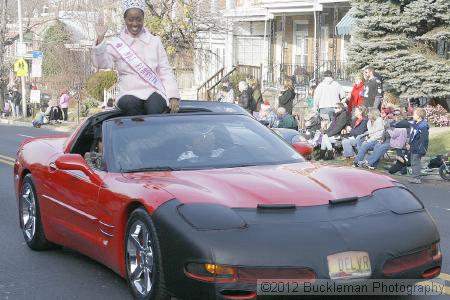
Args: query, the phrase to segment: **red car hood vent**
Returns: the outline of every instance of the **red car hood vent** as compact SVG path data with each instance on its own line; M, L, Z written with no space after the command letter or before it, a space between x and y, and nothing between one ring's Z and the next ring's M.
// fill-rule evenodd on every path
M361 197L371 194L373 190L386 187L392 187L393 183L388 177L364 171L347 168L324 166L308 163L300 163L286 165L264 166L205 170L127 174L128 178L144 183L146 187L154 187L163 188L183 203L196 203L201 202L221 204L230 207L239 208L247 207L252 208L283 204L299 206L311 206L329 204L329 200L356 197Z

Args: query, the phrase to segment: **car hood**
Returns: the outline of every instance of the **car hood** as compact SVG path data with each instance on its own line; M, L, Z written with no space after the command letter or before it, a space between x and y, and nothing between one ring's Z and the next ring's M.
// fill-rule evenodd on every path
M259 204L294 204L298 206L311 206L328 204L329 200L342 198L367 196L377 189L395 186L393 181L386 176L374 174L366 171L340 167L323 166L319 164L305 163L283 165L246 167L208 170L165 172L155 172L124 174L129 180L140 183L147 188L162 188L171 194L182 203L215 203L235 208L242 207L254 208Z

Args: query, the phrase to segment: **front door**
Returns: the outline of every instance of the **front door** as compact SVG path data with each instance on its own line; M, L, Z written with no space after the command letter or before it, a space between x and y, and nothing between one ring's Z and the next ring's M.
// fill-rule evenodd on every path
M100 187L90 181L88 177L80 171L62 170L58 169L54 163L55 157L49 164L48 178L46 182L47 188L47 193L42 196L46 201L48 208L51 213L50 219L52 228L58 235L58 240L62 241L63 245L73 248L89 255L97 253L102 241L102 237L99 230L97 217L98 211L98 206L97 204Z
M306 77L308 70L308 41L309 35L308 28L308 24L304 22L300 21L294 21L293 42L292 62L293 64L293 75L295 75L297 83L301 84L308 81Z

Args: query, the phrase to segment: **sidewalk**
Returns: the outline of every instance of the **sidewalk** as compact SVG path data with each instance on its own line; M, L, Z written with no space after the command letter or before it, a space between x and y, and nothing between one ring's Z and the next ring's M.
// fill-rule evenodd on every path
M52 125L47 124L42 126L41 128L43 128L60 132L70 132L74 130L77 126L78 125L74 122L66 122L58 124ZM17 119L17 120L10 118L0 118L0 124L7 124L11 125L29 127L33 127L31 123L32 119Z

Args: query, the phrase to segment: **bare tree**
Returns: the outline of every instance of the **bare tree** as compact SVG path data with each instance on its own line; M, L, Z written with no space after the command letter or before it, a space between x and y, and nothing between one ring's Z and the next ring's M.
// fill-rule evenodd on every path
M160 37L164 45L169 56L176 65L184 64L187 61L191 63L193 58L194 51L198 50L212 53L209 48L202 44L202 40L197 37L203 33L207 32L222 33L226 33L228 27L223 18L220 18L218 8L211 4L216 1L206 0L170 0L166 1L150 0L146 0L149 13L146 17L146 25L152 32Z

